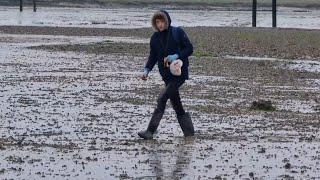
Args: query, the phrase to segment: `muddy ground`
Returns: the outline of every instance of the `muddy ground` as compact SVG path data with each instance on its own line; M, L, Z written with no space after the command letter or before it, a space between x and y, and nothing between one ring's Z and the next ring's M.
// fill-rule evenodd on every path
M320 78L319 31L285 29L215 28L185 28L195 46L195 53L190 59L190 79L181 87L181 97L186 110L191 113L196 131L196 137L187 139L183 138L181 131L169 102L164 116L154 140L146 141L139 139L136 133L146 127L154 107L157 96L164 85L155 67L148 82L141 81L138 77L148 55L148 42L152 29L136 29L132 30L68 28L22 27L0 27L0 64L1 101L0 172L1 179L40 179L44 178L55 179L196 179L319 179L320 141L319 127L320 103ZM252 102L261 99L270 100L276 109L272 111L254 110L250 109Z

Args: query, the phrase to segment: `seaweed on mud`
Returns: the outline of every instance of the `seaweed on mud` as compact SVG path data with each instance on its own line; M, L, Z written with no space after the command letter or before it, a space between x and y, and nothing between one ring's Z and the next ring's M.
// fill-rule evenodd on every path
M271 101L269 100L260 100L252 102L252 104L250 108L250 109L255 110L270 111L276 111L276 108L273 106Z

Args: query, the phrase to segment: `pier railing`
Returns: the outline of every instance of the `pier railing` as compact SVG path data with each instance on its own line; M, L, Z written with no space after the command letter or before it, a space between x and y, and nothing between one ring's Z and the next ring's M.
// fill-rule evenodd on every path
M37 9L36 6L36 0L32 0L33 2L33 10L35 13ZM20 12L24 11L23 10L23 0L20 0Z
M272 27L277 27L277 0L272 0ZM253 0L252 5L252 27L256 27L257 17L257 0Z

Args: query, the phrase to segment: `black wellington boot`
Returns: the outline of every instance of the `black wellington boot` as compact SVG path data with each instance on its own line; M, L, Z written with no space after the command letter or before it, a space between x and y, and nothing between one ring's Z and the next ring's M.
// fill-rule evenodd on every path
M177 116L178 120L178 121L183 132L185 137L192 136L194 136L194 127L189 113L185 113L184 115Z
M154 110L156 111L154 111L151 119L148 126L147 130L138 132L138 135L142 138L147 140L152 139L153 139L153 135L156 131L159 125L160 121L161 120L164 113L164 112L157 109Z

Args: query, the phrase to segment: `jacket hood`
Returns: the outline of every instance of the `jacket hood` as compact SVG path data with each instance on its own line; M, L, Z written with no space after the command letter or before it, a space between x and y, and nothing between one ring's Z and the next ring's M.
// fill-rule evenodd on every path
M167 25L166 29L170 29L169 28L171 25L171 18L168 12L164 10L158 10L160 11L156 11L153 16L152 19L152 26L154 30L158 31L157 27L156 26L156 19L162 18L163 19L164 19Z

